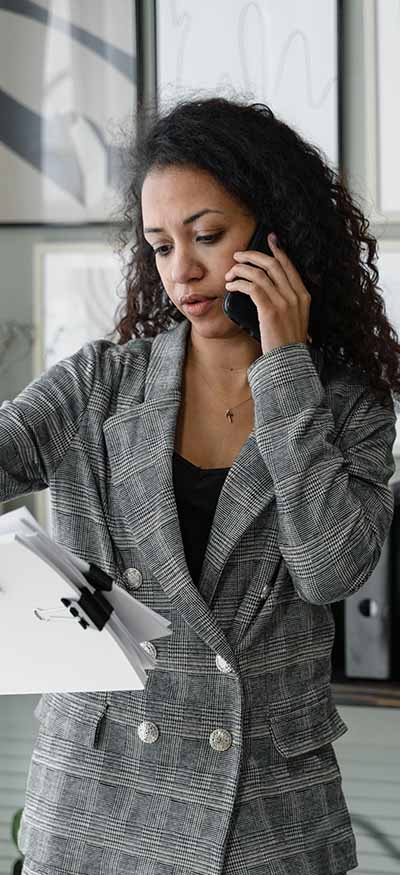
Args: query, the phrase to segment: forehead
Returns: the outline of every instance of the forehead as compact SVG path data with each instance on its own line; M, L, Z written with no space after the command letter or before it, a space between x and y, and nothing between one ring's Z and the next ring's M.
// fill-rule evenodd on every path
M206 171L190 167L172 167L152 169L146 176L142 187L141 195L143 215L150 219L149 211L155 209L169 210L197 206L206 196L210 202L203 204L209 207L217 205L233 206L234 199L214 177Z

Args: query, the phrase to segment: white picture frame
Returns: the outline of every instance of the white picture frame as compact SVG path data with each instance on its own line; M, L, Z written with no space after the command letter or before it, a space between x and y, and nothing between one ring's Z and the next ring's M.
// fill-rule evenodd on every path
M300 135L322 149L331 165L337 170L339 160L339 74L340 36L338 0L303 0L296 2L285 0L275 3L270 0L249 3L245 0L204 0L200 5L186 0L156 0L157 97L161 107L183 97L222 95L229 97L238 94L251 101L267 103L278 117L296 129Z
M34 341L33 350L33 378L37 377L58 361L71 355L88 341L104 338L116 342L115 319L117 310L122 300L121 287L123 283L121 262L109 247L96 242L78 243L36 243L33 252L33 273L34 277L33 300ZM40 524L51 534L51 512L49 489L34 495L35 514Z
M379 286L382 290L385 302L387 318L393 326L400 337L400 240L378 240L377 253L377 265L379 272ZM393 455L400 458L400 413L397 414L396 439L393 448Z
M135 126L138 102L136 8L135 0L99 0L95 2L65 3L58 0L40 0L34 3L0 6L0 86L2 98L2 112L0 118L0 224L39 224L108 223L115 209L115 200L123 167L124 148L121 144L120 128Z
M369 219L371 223L385 225L400 222L400 177L398 167L398 144L399 140L398 97L400 89L400 55L398 49L400 38L400 17L398 11L398 0L364 0L363 7L364 46L365 104L365 123L364 140L367 145L365 160L366 188L370 206Z

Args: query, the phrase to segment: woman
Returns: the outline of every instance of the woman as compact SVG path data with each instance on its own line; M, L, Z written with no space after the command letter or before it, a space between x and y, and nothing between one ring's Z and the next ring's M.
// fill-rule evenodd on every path
M171 621L173 634L156 642L157 667L150 671L145 690L43 695L35 712L41 725L31 761L19 844L25 856L24 875L129 875L337 875L357 867L355 843L333 744L347 729L333 702L330 683L334 627L331 604L352 595L368 580L378 560L393 517L393 498L388 482L394 471L395 412L391 392L399 392L398 338L386 318L374 261L376 242L367 232L367 222L321 154L263 105L216 98L186 101L151 119L135 144L119 244L132 252L126 269L126 309L118 324L119 344L106 340L90 343L40 377L13 401L2 405L0 419L0 499L51 486L55 539L115 577L116 582ZM226 291L248 295L258 310L260 341L232 320L222 308ZM270 253L246 248L257 226L269 227ZM188 295L213 299L196 308L184 302Z

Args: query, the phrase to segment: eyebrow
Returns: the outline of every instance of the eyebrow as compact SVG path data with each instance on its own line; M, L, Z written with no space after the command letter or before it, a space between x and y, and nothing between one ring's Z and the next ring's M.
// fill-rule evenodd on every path
M183 226L184 225L191 223L205 214L210 213L218 213L223 214L223 210L215 210L206 208L188 217L182 221ZM145 233L157 233L162 232L166 229L155 227L148 227L143 229Z

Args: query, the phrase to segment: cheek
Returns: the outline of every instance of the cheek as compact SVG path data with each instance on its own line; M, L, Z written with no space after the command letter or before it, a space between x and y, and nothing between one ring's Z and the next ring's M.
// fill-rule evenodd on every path
M179 309L181 309L178 304L178 300L176 294L174 293L174 289L173 284L169 283L166 277L164 279L161 273L160 275L160 279L163 286L165 292L170 301Z
M156 265L158 275L161 283L165 291L170 298L172 289L171 284L168 279L167 272L161 267Z

